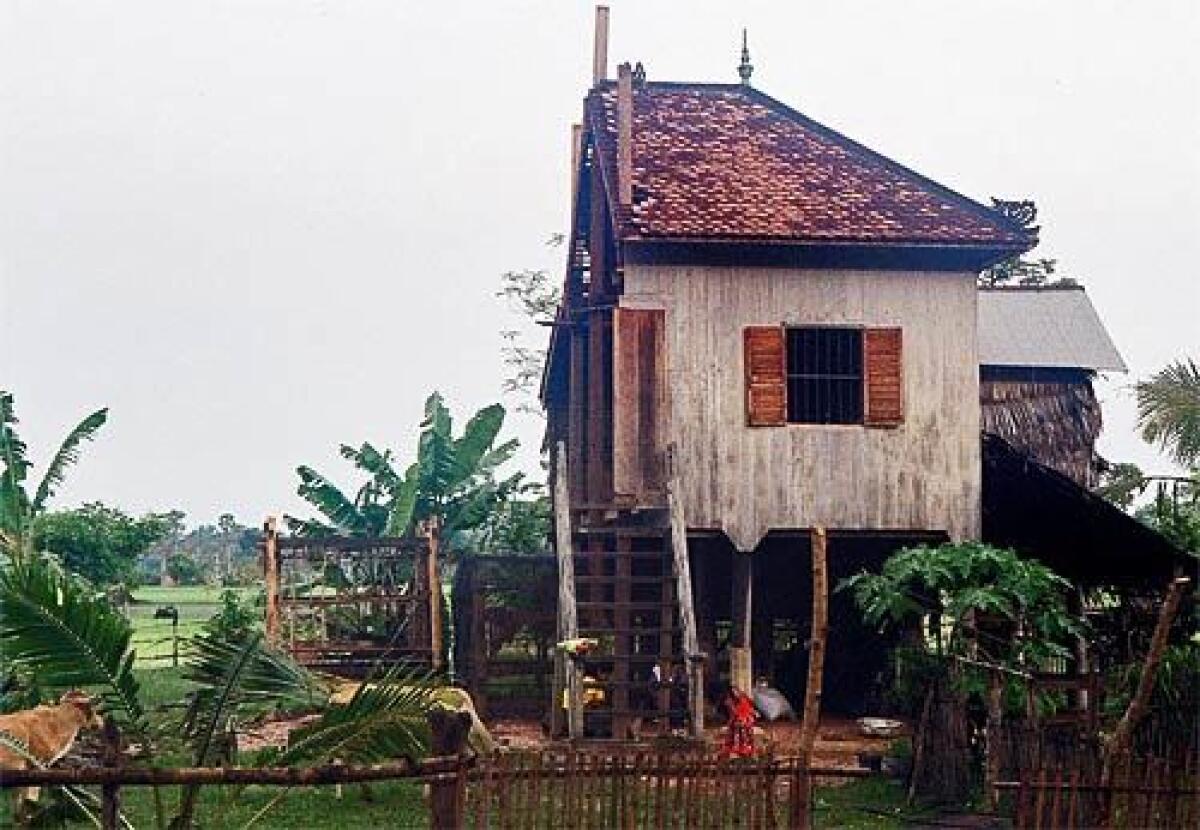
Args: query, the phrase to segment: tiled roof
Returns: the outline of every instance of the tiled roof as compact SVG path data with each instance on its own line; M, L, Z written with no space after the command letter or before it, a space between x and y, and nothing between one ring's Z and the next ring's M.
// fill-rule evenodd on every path
M616 210L620 235L627 239L698 238L776 242L966 245L1026 249L1034 243L1030 234L1002 215L941 186L816 123L756 90L740 85L649 83L634 86L632 126L632 206ZM616 192L617 146L617 86L609 81L591 92L586 102L587 120L596 139L610 200Z

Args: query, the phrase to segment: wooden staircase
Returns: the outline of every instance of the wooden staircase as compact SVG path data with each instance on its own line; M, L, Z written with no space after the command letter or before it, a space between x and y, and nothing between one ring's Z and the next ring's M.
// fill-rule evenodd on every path
M585 701L593 689L603 692L605 706L597 706L591 720L600 722L596 731L607 731L612 738L628 737L636 720L683 721L688 709L676 697L674 710L668 685L654 682L654 667L659 665L663 682L669 679L675 665L685 662L677 598L677 581L673 566L670 531L664 510L636 511L621 510L604 517L596 511L581 511L573 526L574 575L579 637L598 639L600 647L587 658L582 686Z
M563 639L579 637L596 640L599 646L582 661L566 659L563 681L570 702L569 733L573 739L589 735L619 739L634 737L637 724L655 720L661 727L688 722L694 735L703 731L702 655L698 654L684 521L669 488L666 506L637 508L589 505L578 509L568 508L564 472L560 467L555 486L556 545L560 569L559 628ZM687 681L683 689L668 683L677 666L684 666ZM654 666L660 666L661 682L654 680ZM555 707L562 700L556 692Z

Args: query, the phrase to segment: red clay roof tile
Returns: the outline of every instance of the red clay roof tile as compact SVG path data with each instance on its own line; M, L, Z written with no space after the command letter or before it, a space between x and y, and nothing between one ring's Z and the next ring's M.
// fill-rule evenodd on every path
M645 83L633 91L633 202L628 210L615 210L620 236L626 239L689 238L801 242L980 245L1024 250L1035 243L1032 235L999 213L939 185L822 126L754 89L738 85ZM616 194L617 90L609 82L590 92L586 104L586 116L597 145L608 194Z

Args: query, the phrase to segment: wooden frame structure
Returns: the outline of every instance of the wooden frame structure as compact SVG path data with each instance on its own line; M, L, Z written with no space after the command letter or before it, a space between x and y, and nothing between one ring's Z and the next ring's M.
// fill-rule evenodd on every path
M436 532L428 532L420 537L340 537L312 538L280 535L273 517L264 526L263 561L266 596L265 628L268 641L286 650L303 665L336 674L361 676L377 663L410 663L436 670L443 669L441 590L431 591L430 585L439 585Z

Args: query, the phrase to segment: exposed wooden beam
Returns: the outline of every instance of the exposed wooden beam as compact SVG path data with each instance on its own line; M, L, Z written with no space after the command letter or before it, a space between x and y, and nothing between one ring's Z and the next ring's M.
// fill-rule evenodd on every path
M593 50L593 86L606 79L607 73L610 12L608 6L598 4L596 8Z

